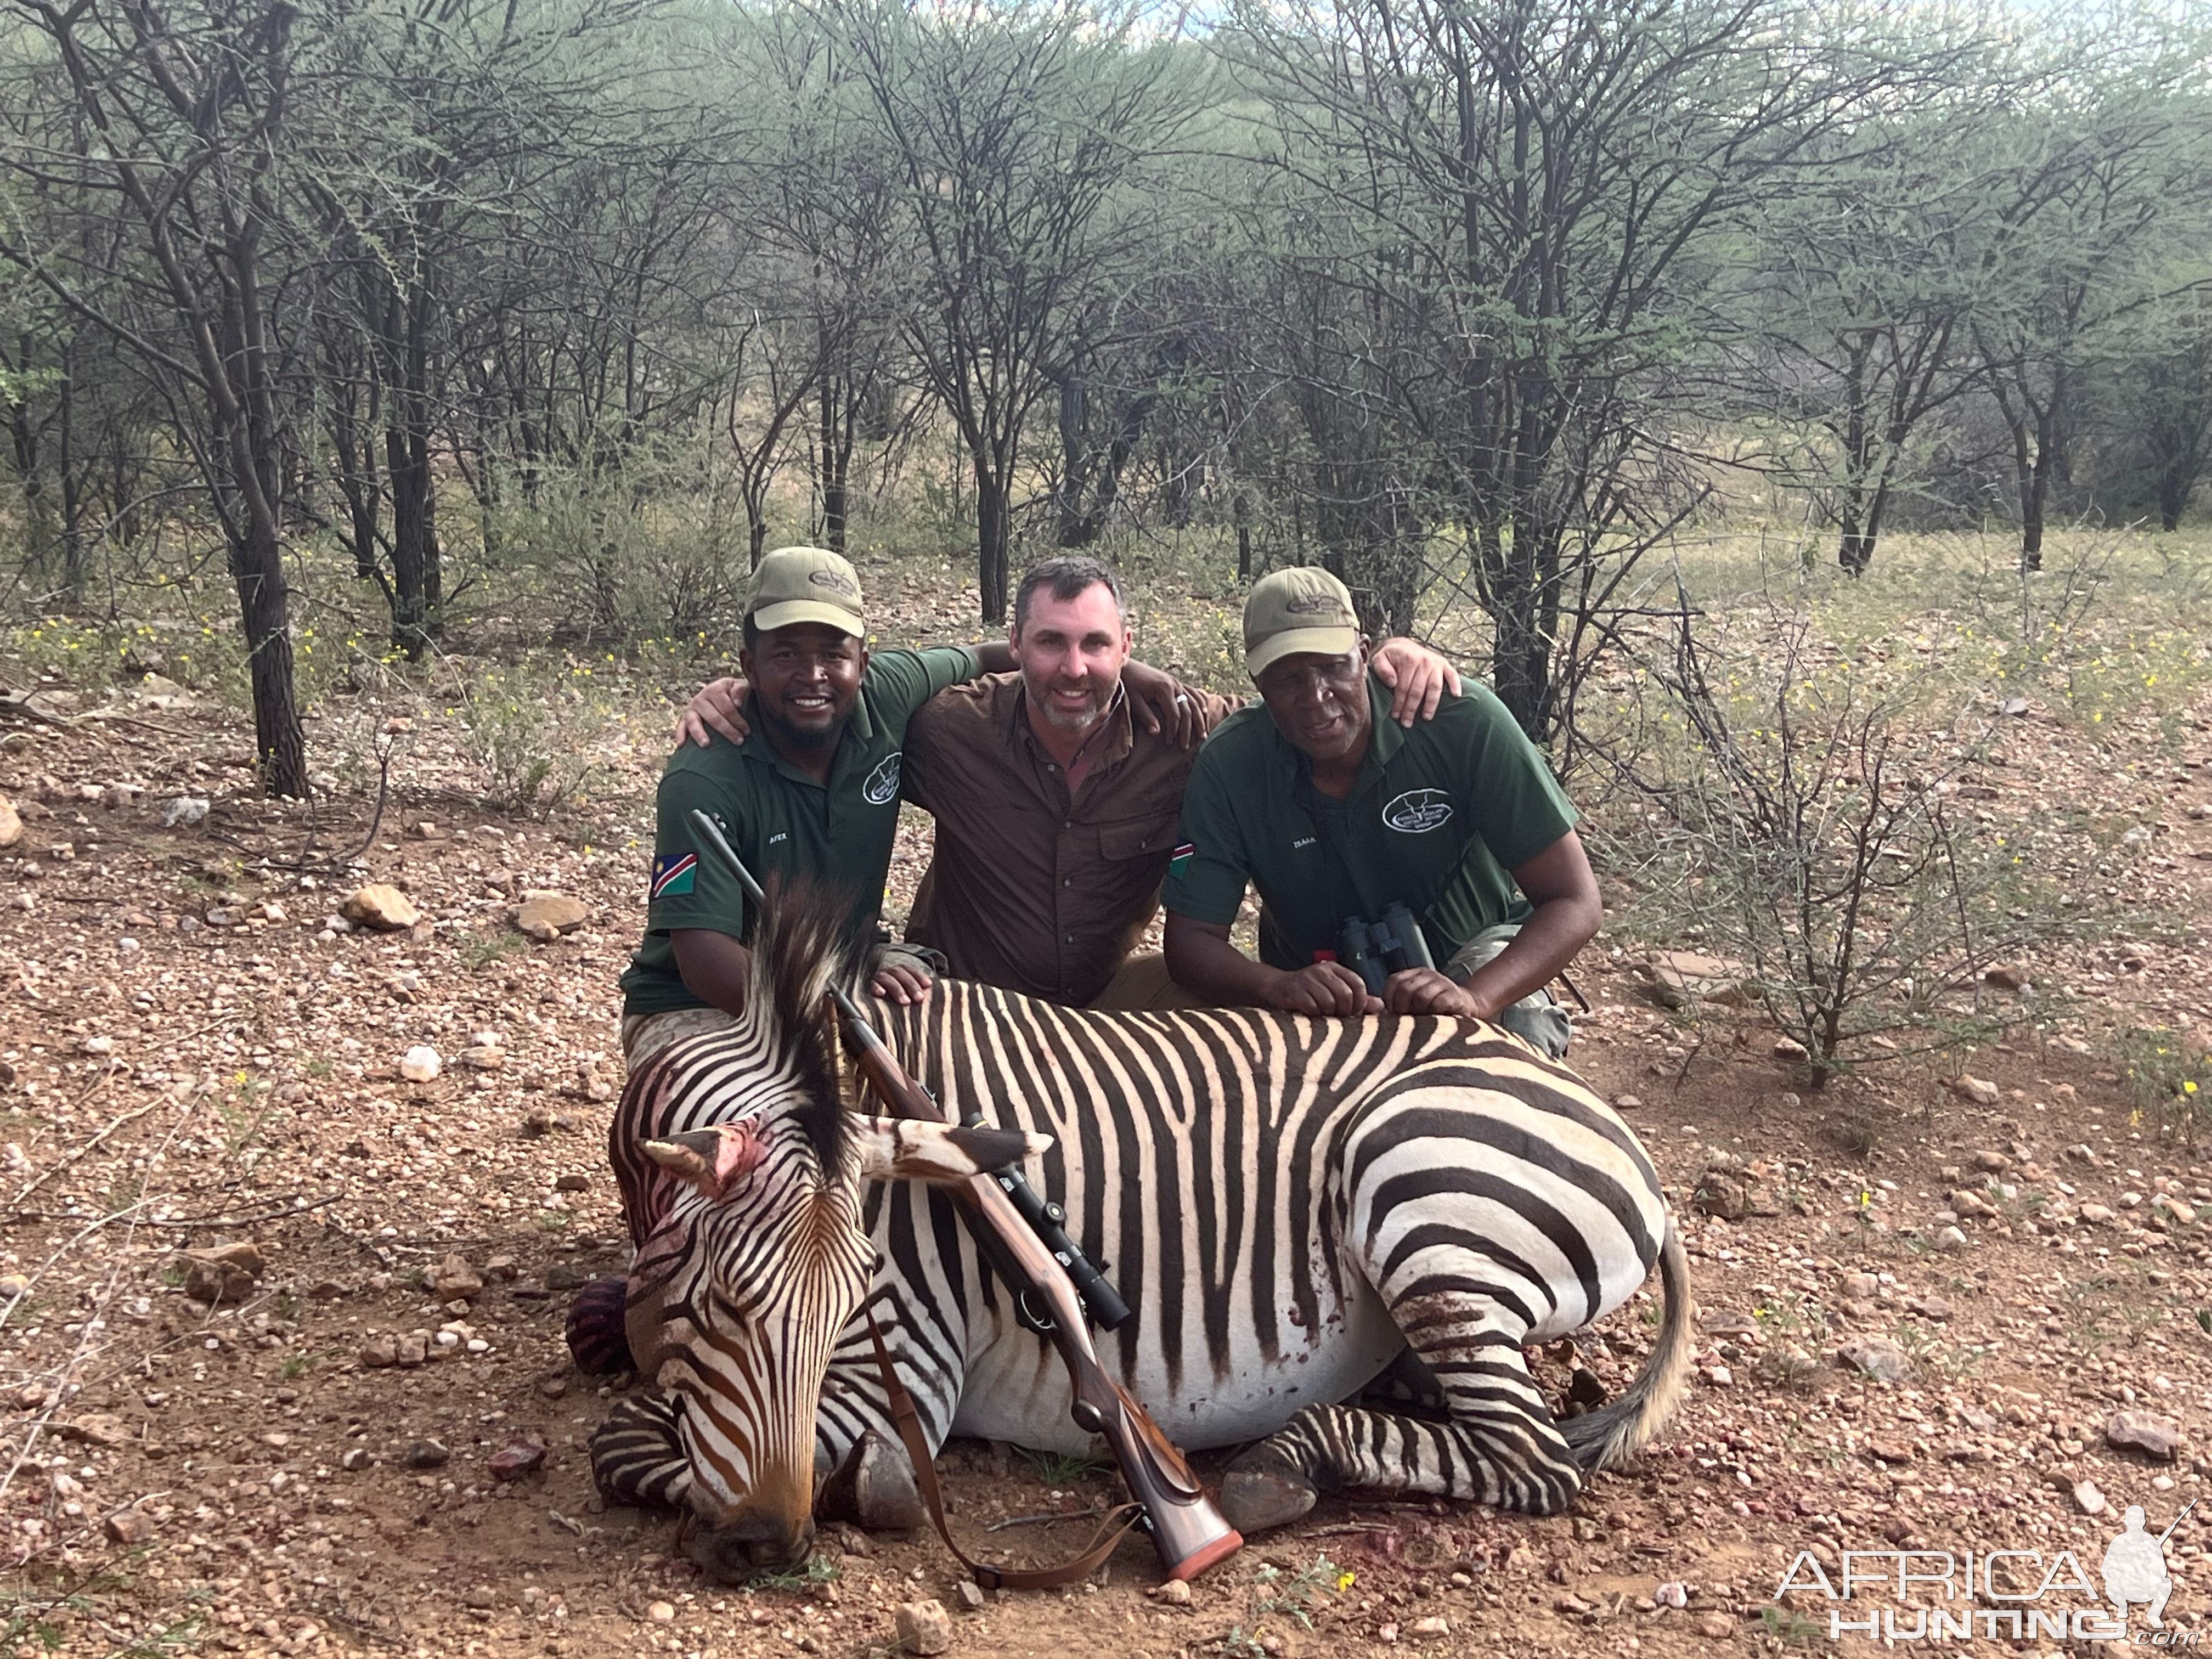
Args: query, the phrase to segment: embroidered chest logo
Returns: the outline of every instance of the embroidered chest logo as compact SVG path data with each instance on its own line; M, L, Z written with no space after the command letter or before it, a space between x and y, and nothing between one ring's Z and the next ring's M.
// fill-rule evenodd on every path
M902 753L896 751L885 757L868 774L862 785L863 798L871 805L882 805L893 801L898 793L900 787Z
M1407 791L1388 802L1382 810L1382 819L1387 828L1406 834L1425 834L1444 824L1454 814L1447 792L1435 787Z

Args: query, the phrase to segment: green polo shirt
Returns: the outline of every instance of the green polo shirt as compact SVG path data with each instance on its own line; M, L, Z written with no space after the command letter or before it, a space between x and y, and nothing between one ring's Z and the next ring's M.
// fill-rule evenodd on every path
M1573 827L1577 815L1534 746L1492 692L1480 686L1443 700L1434 719L1404 729L1389 717L1391 691L1370 674L1373 734L1356 784L1348 799L1336 802L1312 787L1309 760L1282 737L1263 706L1247 707L1222 723L1200 751L1185 793L1180 834L1161 896L1166 909L1215 925L1233 922L1249 881L1261 898L1261 959L1289 970L1310 964L1317 949L1334 949L1346 918L1377 919L1390 902L1402 902L1419 918L1437 963L1485 927L1524 918L1530 907L1509 872L1552 845Z
M703 928L744 939L751 931L746 901L736 880L696 844L688 814L707 810L756 878L766 885L774 873L814 876L853 891L856 906L851 925L856 936L873 925L881 906L899 811L901 750L909 717L939 690L977 677L981 666L971 648L957 647L915 651L891 649L872 653L826 782L819 783L779 757L749 706L750 735L741 746L716 737L706 749L686 744L671 755L658 789L656 835L645 939L621 980L626 1014L650 1014L706 1005L685 985L676 962L671 931Z

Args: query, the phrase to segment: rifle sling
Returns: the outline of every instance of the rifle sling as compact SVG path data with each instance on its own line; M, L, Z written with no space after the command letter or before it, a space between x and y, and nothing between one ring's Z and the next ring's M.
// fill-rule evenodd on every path
M1079 1554L1055 1566L1038 1568L998 1567L975 1561L962 1550L949 1530L942 1495L927 1438L910 1395L896 1374L871 1309L866 1315L874 1352L894 1421L910 1460L922 1499L945 1547L983 1589L1042 1589L1057 1588L1088 1577L1110 1557L1125 1535L1143 1518L1143 1506L1132 1501L1108 1514L1089 1546Z

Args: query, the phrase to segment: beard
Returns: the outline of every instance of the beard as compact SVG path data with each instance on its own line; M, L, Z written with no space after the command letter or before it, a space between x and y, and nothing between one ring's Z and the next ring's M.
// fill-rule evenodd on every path
M763 700L754 698L754 709L773 743L784 749L818 751L835 749L851 718L850 708L823 728L802 727L788 720L781 712Z
M1071 735L1080 735L1095 730L1103 720L1119 688L1117 684L1101 692L1094 691L1090 702L1081 708L1070 708L1058 703L1049 694L1034 700L1042 712L1047 724L1058 732Z

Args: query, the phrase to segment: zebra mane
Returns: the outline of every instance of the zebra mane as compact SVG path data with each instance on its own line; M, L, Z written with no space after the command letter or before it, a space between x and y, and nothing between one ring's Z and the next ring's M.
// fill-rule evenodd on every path
M752 975L746 1006L764 1018L762 1030L771 1054L795 1073L802 1092L794 1116L805 1128L825 1177L841 1170L848 1129L841 1085L836 1027L824 1010L832 986L852 987L866 963L866 948L850 935L853 907L849 895L823 882L775 876L768 884L769 905L752 940Z

